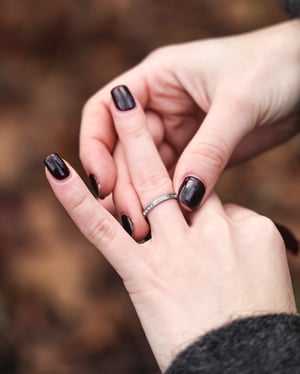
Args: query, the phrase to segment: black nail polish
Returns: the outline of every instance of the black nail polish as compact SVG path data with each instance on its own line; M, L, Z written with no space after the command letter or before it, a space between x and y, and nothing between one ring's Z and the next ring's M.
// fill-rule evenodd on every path
M48 170L54 178L59 179L57 180L62 180L66 178L70 175L70 171L65 163L59 155L54 153L49 155L45 158L44 163Z
M100 185L97 180L95 176L92 174L90 174L89 177L90 183L94 192L96 197L102 199L104 198L100 195Z
M144 243L145 242L151 239L152 237L151 232L150 230L144 239Z
M145 238L137 243L142 244L148 241L152 238L151 231L149 231Z
M205 194L205 187L203 183L197 178L192 176L188 176L190 177L186 177L179 190L178 199L180 202L188 207L193 210L197 208L197 207L201 202Z
M131 220L128 216L124 215L122 215L121 218L121 222L123 227L127 233L131 236L132 236L133 232L134 229L133 224Z
M121 111L125 111L133 109L136 105L135 101L127 86L124 85L120 85L111 90L111 94L116 107Z
M289 251L296 256L297 255L298 255L300 248L300 244L294 235L288 228L283 225L276 223L276 226L282 237L284 241L286 247L288 251Z

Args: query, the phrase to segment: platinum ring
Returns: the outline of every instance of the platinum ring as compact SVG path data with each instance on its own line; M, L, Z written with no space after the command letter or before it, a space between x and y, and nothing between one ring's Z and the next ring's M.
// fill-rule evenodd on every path
M160 196L151 202L151 203L147 205L143 211L143 216L146 217L152 209L161 203L168 200L173 199L177 199L177 195L172 193L171 193Z

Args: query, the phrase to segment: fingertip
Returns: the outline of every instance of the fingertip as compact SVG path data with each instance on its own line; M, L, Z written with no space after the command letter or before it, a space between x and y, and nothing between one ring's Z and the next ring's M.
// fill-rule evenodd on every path
M142 214L142 210L140 201L133 187L130 183L125 183L127 182L123 180L115 186L114 195L114 202L118 212L119 221L123 228L132 238L138 242L144 239L147 235L149 231L149 225ZM122 174L120 176L124 178Z
M206 192L206 188L203 182L197 177L191 175L186 177L185 177L182 183L179 188L178 193L178 200L183 206L192 211L198 208L202 201Z
M129 89L126 85L119 85L114 87L111 91L111 95L114 105L118 110L122 112L134 109L136 107L136 103L134 98Z
M102 200L106 197L102 195L100 191L101 191L101 185L98 180L98 179L94 174L90 173L89 176L90 185L93 193L94 193L95 197L100 199Z
M89 151L81 152L80 158L84 168L87 174L89 179L89 183L92 191L97 198L103 199L109 195L112 191L114 187L116 180L116 166L111 154L105 146L105 145L96 141L92 142L91 140L90 144Z
M130 214L131 213L126 214L122 214L120 218L120 222L123 228L135 241L140 242L144 241L147 236L149 233L150 228L148 224L145 220L143 216L138 214L136 210L136 213Z
M47 171L46 176L50 176L56 180L60 181L64 180L69 177L70 173L70 169L65 161L56 153L52 153L52 154L47 155L44 160L44 164Z

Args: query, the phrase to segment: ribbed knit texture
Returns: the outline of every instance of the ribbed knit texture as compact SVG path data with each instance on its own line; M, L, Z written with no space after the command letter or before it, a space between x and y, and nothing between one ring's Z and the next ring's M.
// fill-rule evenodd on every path
M291 17L300 17L300 0L281 0L282 3L285 10L289 15Z
M257 317L247 318L235 321L221 328L207 334L200 339L181 353L178 356L164 374L272 374L300 374L300 319L299 315L277 314Z

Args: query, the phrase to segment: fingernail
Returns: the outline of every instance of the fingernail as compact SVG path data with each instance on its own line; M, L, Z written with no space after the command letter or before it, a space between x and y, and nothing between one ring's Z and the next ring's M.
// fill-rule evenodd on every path
M286 247L292 254L297 255L298 255L300 247L300 244L294 235L288 228L283 225L276 223L276 226L280 233L284 241Z
M144 239L144 243L145 242L151 239L152 237L151 232L150 230Z
M152 238L151 231L149 231L145 238L137 243L142 244L146 242Z
M92 174L90 174L89 177L90 183L95 194L97 198L103 199L104 198L100 193L100 183L98 182L96 177Z
M123 85L120 85L111 90L111 94L115 105L120 111L125 111L133 109L136 105L135 101L127 86Z
M133 224L131 220L128 216L124 215L122 215L121 218L121 222L123 227L127 233L131 236L132 236L133 232L134 229Z
M197 208L197 207L201 202L205 194L205 187L203 183L197 178L192 176L188 176L190 177L186 177L181 186L179 190L178 199L180 202L188 207L193 210Z
M70 175L70 172L67 166L60 156L58 154L54 153L49 155L44 159L44 163L48 170L54 178L59 179L57 180L62 180L66 178Z

